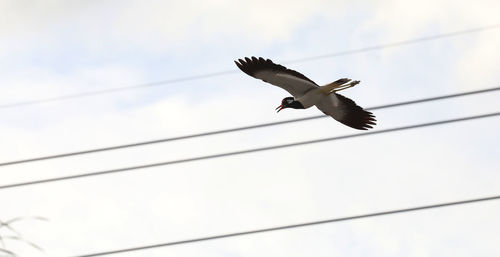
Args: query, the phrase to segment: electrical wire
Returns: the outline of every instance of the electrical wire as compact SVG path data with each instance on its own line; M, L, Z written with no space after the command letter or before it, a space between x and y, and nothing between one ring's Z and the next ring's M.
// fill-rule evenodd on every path
M388 215L412 212L453 206L462 205L488 201L498 200L500 199L500 195L495 196L450 202L409 208L392 210L358 215L309 222L289 225L266 228L241 232L231 233L197 238L150 245L119 249L88 254L71 256L72 257L92 257L110 255L136 251L146 250L155 248L166 247L177 245L196 243L199 242L247 235L277 231L312 226L346 221L362 219Z
M122 91L138 89L164 85L215 77L232 74L239 72L238 70L234 69L204 74L189 76L166 80L128 86L79 93L34 100L24 101L4 104L0 104L0 108L9 108L61 101L66 100L85 97L114 93ZM366 52L407 45L457 36L500 28L500 24L493 25L485 26L475 28L423 37L370 46L327 54L308 57L282 62L285 64L296 63L329 58Z
M194 138L241 131L285 124L322 118L331 117L324 115L318 115L309 117L288 120L276 122L266 123L240 127L206 132L181 136L153 140L113 146L98 148L84 150L72 152L50 155L18 160L4 162L0 163L0 167L46 160L56 159L101 152L116 150L154 144L190 139ZM407 105L428 102L464 96L490 92L500 90L500 87L496 87L492 88L488 88L484 89L452 94L414 100L395 103L366 108L368 110L374 110L390 108Z
M371 131L363 133L332 137L284 144L270 146L243 150L223 153L189 158L163 162L121 168L94 172L44 179L5 185L0 185L0 190L42 184L88 177L105 175L155 167L165 166L196 161L226 157L273 150L285 148L305 145L345 139L379 134L426 127L441 125L445 124L478 119L499 116L500 112L486 114L464 117L439 121L406 126L380 130Z

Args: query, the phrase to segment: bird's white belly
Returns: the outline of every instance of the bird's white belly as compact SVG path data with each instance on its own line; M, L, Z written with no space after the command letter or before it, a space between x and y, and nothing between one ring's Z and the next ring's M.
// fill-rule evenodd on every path
M328 95L325 95L318 87L317 89L313 89L309 91L304 95L296 100L300 102L304 107L305 108L309 108L319 103L324 99L328 97Z

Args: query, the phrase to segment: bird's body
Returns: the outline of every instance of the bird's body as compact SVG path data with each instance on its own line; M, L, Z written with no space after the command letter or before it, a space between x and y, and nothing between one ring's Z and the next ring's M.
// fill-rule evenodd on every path
M304 107L306 109L316 105L320 103L320 102L327 101L335 102L336 99L333 94L325 94L319 87L310 90L303 95L298 98L294 99L300 102Z
M358 106L351 100L335 92L354 86L360 82L344 78L323 86L320 86L300 73L277 64L268 59L258 58L254 57L250 58L246 57L245 60L240 59L234 63L244 72L249 75L279 87L289 92L294 97L287 97L282 100L282 104L278 107L278 111L285 108L306 109L315 106L324 113L332 117L336 120L352 128L365 130L375 125L375 118L372 113L364 110Z

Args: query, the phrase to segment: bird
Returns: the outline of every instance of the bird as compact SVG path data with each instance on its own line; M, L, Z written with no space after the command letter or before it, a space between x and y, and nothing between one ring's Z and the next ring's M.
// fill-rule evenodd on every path
M315 106L325 114L345 125L358 130L365 130L373 128L376 123L375 116L370 112L365 110L350 99L337 93L337 92L354 86L361 82L358 80L353 80L346 78L342 78L326 85L320 86L313 81L302 74L296 71L275 63L269 59L265 59L261 57L247 57L234 61L238 68L248 75L284 89L294 97L286 97L281 101L281 105L276 108L277 112L286 108L301 109L306 109Z

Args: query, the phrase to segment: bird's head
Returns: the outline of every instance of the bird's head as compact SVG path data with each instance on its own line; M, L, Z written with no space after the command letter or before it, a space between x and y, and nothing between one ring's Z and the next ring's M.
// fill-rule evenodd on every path
M281 111L282 109L289 108L300 109L304 109L303 105L298 101L297 101L292 97L286 97L282 100L281 105L276 108L277 112Z

